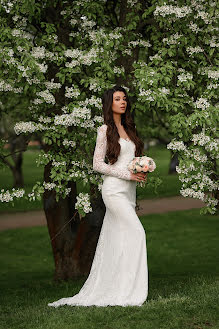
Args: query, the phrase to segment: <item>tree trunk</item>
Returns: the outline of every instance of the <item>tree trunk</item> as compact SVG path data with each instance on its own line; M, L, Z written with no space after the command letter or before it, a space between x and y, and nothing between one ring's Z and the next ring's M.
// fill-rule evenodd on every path
M55 280L65 280L74 279L87 276L90 271L98 240L105 212L103 200L100 194L98 198L93 200L91 198L91 205L93 209L92 213L86 215L81 221L78 214L70 221L75 212L74 206L76 201L76 183L72 182L69 186L72 190L69 196L56 202L55 195L55 191L45 190L43 197L44 209L47 221L55 264ZM48 181L49 169L48 164L45 168L44 177L45 181Z
M24 182L22 166L23 160L23 153L19 153L16 158L15 163L15 164L12 169L13 177L13 187L15 188L19 188L24 187Z
M13 176L13 187L16 188L23 188L24 186L23 170L22 166L23 162L23 152L25 152L27 148L28 143L28 139L23 136L19 136L19 137L12 135L14 136L10 136L9 141L9 146L10 154L9 154L3 158L3 161L8 167L11 171ZM8 160L7 159L8 156L12 156L11 157L13 164Z
M210 175L210 179L216 182L219 178L218 173L218 167L216 159L214 159L213 162L213 169L215 172ZM215 215L218 215L219 211L219 190L214 190L212 194L213 197L217 200L218 200L218 202L216 206L217 211L216 211ZM210 155L208 151L207 154L208 158L210 158Z
M216 206L217 211L215 215L218 215L219 211L219 192L218 189L215 193L214 197L218 200L218 202Z
M176 173L176 166L178 166L179 165L178 156L176 152L174 155L171 149L171 159L170 161L168 174L172 174Z

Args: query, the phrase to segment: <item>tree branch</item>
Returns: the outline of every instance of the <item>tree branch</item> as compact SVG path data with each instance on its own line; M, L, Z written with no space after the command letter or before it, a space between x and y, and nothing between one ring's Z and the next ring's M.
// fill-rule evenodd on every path
M15 167L7 160L6 160L4 156L0 155L0 158L3 163L5 163L12 171Z
M18 153L26 151L26 147L25 149L21 149L17 151L11 153L5 156L0 156L0 157L5 159L6 157L11 156L16 153Z

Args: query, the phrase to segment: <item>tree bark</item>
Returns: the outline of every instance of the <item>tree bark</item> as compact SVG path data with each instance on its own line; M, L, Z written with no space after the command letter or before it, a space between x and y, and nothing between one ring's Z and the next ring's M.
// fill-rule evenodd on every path
M170 161L168 174L175 174L176 172L176 166L180 165L179 164L178 157L177 153L173 154L172 150L171 153L172 154L171 157Z
M13 187L16 188L23 188L24 186L24 181L22 165L23 161L23 152L19 153L18 154L15 161L15 165L14 165L12 170L13 176Z
M216 159L214 159L213 162L213 169L215 172L210 175L210 177L213 181L217 181L219 177L218 174L218 168ZM219 211L219 190L215 190L212 192L212 196L217 200L218 200L218 202L216 206L217 211L216 211L215 215L218 215ZM208 158L210 158L210 155L208 151L207 154Z
M55 195L55 191L46 190L44 193L43 198L44 209L47 221L48 229L50 237L55 264L55 269L54 280L65 280L74 279L87 276L90 271L98 240L105 212L105 207L100 193L98 196L91 199L91 205L94 212L87 214L81 221L77 213L71 221L70 220L75 213L76 191L76 183L72 182L69 186L72 190L68 197L64 199L60 198L58 202L56 202ZM50 165L46 165L44 173L44 177L45 181L48 181L50 169Z
M28 140L23 136L18 136L20 137L14 136L10 136L9 141L9 146L10 154L7 155L2 157L2 161L6 164L11 171L13 176L13 187L16 188L23 188L24 186L23 170L22 166L23 162L23 152L25 152L28 144ZM11 156L13 163L12 163L6 158L10 156Z

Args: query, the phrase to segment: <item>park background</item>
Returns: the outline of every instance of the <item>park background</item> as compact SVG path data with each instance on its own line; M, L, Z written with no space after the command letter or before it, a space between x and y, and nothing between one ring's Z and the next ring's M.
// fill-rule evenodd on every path
M184 329L219 328L218 307L218 226L218 138L216 130L218 123L217 85L217 55L216 18L218 14L214 1L188 1L187 5L179 1L102 1L42 1L1 1L0 14L2 19L1 32L1 119L0 123L1 143L1 166L0 173L1 203L0 207L1 283L1 315L0 328L146 328L180 328ZM97 127L102 124L100 100L103 91L117 83L126 87L133 105L132 112L140 137L145 141L145 154L153 158L157 165L156 171L150 174L145 189L137 187L137 201L144 210L139 209L140 219L147 235L147 244L149 279L149 296L143 307L113 307L103 308L63 307L59 309L50 309L47 304L62 297L76 294L85 280L90 268L103 218L104 208L98 196L100 177L89 170L94 149ZM88 195L87 204L92 206L95 212L86 213L83 204L75 204L80 193ZM54 267L57 244L62 246L63 252L59 261L67 266L67 271L62 270L64 266ZM34 226L33 213L47 217L48 226ZM29 219L30 227L16 228L23 225L21 216ZM67 225L76 208L78 212L76 220ZM51 244L51 239L64 225L65 228ZM148 204L154 204L155 211L151 213L147 211ZM76 251L79 255L72 267L72 257ZM72 233L72 244L68 245L64 243ZM81 241L80 249L74 248L74 241ZM10 224L11 230L7 229L7 221L15 224Z

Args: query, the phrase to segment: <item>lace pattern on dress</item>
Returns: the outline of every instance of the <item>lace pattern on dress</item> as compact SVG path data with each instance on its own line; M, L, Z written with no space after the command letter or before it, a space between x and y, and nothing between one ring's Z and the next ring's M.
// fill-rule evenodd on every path
M113 165L107 164L105 163L105 159L107 144L107 136L106 138L107 124L106 126L105 124L98 128L97 134L96 145L93 158L93 170L94 170L103 174L112 176L127 180L131 180L131 172L127 169L129 168L116 168L111 166Z

